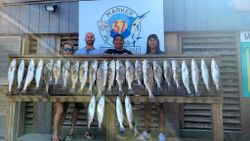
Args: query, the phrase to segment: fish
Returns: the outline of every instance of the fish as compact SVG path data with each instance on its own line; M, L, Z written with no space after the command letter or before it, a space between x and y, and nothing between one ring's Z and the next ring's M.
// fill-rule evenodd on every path
M97 78L96 83L98 91L97 97L99 98L102 94L105 89L107 83L107 79L108 75L107 77L108 71L108 62L105 60L103 60L99 66L97 72Z
M137 82L139 86L139 88L142 88L143 90L144 86L142 82L143 80L143 75L142 64L140 60L136 60L135 63L135 75Z
M122 86L125 80L126 76L126 69L123 63L119 60L117 60L116 63L116 81L118 85L119 89L118 95L120 95L120 96L124 95L124 93L122 89Z
M109 94L111 95L112 87L114 84L115 77L116 71L116 62L117 61L113 60L111 61L110 61L108 69L108 88L107 89Z
M98 67L98 62L99 61L95 60L93 61L92 61L90 66L89 69L89 85L88 92L86 92L90 95L92 95L92 88L96 80L96 75Z
M161 85L163 80L163 76L161 75L163 75L163 71L161 65L158 61L155 60L151 63L153 63L153 69L154 79L156 82L158 91L161 92L162 92L162 88Z
M163 66L164 76L166 82L168 86L169 89L171 86L172 73L172 69L170 64L168 60L164 60L163 62Z
M99 100L97 106L97 114L98 124L98 128L101 129L101 128L103 121L105 109L105 99L104 95L102 95Z
M79 65L79 61L77 61L74 63L75 64L71 66L70 71L70 76L72 84L71 89L72 92L76 92L75 91L76 84L78 80Z
M67 85L70 73L70 62L68 59L64 64L62 69L62 73L63 85L63 89L66 89L67 87Z
M15 77L16 63L16 59L13 59L10 64L9 66L8 73L8 92L11 93L12 92L12 88L14 81Z
M149 98L153 98L154 97L153 93L154 83L154 78L152 64L145 59L145 61L144 59L142 63L143 71L143 79L144 83L149 95Z
M134 80L135 72L135 68L132 62L128 60L127 59L125 63L126 73L126 79L128 86L128 92L129 94L133 94L134 92L132 88L132 84Z
M50 87L52 84L53 79L52 74L53 65L53 61L51 58L46 64L44 68L43 75L44 73L44 80L46 88L45 95L49 95L49 91Z
M191 62L191 66L192 80L195 92L195 95L197 96L201 95L199 93L198 87L199 83L199 69L194 59L192 59Z
M125 128L123 124L124 120L123 109L121 99L118 95L116 101L116 112L117 118L119 123L120 131L125 131Z
M88 76L88 61L84 61L80 66L79 73L80 87L79 92L82 92L87 82Z
M94 95L92 95L88 106L88 118L87 129L89 129L92 122L94 118L95 112L96 103L96 99Z
M126 95L125 100L125 106L126 114L129 124L130 129L133 129L133 124L132 126L133 118L133 111L131 102L129 96Z
M54 84L57 85L58 83L59 77L60 79L61 71L61 60L57 60L54 64L53 66L53 70Z
M182 81L186 89L188 95L191 95L190 85L189 74L189 70L187 64L185 60L183 60L182 63L181 67L182 77Z
M21 89L21 85L23 81L24 74L25 68L25 62L26 61L22 60L21 61L18 68L17 79L18 84L17 89L20 90Z
M214 58L213 58L211 62L211 72L213 81L216 87L216 89L218 92L220 88L219 81L220 79L219 68L217 64L217 63Z
M43 61L44 60L40 59L37 66L36 70L35 75L36 89L38 89L40 85L42 78L43 65Z
M178 91L180 88L180 71L181 71L180 67L177 62L176 60L172 60L171 62L173 75L173 79L176 85L176 90Z
M33 59L31 59L29 63L28 69L25 81L24 86L22 92L25 93L29 84L30 84L34 77L35 68L35 64Z
M207 91L210 91L209 80L210 82L209 78L209 74L207 66L204 60L205 59L201 59L201 72L204 84L205 84Z

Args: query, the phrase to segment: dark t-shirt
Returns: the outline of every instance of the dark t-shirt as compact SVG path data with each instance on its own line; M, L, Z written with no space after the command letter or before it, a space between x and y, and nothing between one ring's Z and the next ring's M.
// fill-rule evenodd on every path
M119 55L124 54L128 54L132 55L132 52L126 49L123 49L123 51L119 51L115 49L109 49L107 50L103 53L110 54L118 54Z

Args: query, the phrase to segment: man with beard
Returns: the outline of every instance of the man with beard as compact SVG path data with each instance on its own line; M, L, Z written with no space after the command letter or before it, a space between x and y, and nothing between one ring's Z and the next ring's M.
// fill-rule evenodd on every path
M85 47L78 50L75 54L78 55L96 55L101 54L98 49L94 48L95 37L93 33L91 32L87 32L85 36L85 37L86 46ZM77 120L81 109L84 109L84 104L80 102L75 103L75 104L72 116L71 128L68 135L66 136L65 140L73 140L73 135L76 123ZM94 137L90 132L90 131L86 129L85 136L88 139L93 139Z
M78 50L77 50L75 54L78 55L84 55L82 54L89 55L95 55L100 54L99 50L95 48L94 49L95 36L92 32L88 32L87 34L86 32L85 38L86 46Z

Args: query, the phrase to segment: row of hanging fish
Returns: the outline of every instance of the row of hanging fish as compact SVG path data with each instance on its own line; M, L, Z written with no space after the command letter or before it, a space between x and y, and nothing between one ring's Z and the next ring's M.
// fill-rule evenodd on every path
M118 95L124 95L123 88L124 83L126 80L128 87L128 94L133 94L134 93L132 85L136 79L139 88L145 88L148 92L149 97L153 97L153 90L156 86L161 93L164 79L169 89L174 81L177 91L181 87L180 83L181 79L185 88L186 88L187 94L191 94L190 83L190 70L192 81L196 96L200 94L198 89L200 76L200 72L207 91L210 91L210 80L208 68L203 58L201 61L200 70L194 58L191 61L191 69L189 69L188 65L184 59L179 65L176 60L168 61L167 59L163 61L162 66L160 62L155 60L151 62L145 59L144 61L137 60L133 63L129 60L124 61L119 60L105 61L107 60L100 61L94 60L90 62L84 60L80 65L80 61L71 62L68 60L62 65L62 60L56 60L55 62L51 59L44 65L43 59L40 59L36 67L33 59L31 59L28 66L26 77L24 77L25 71L25 64L24 60L21 60L18 67L17 76L17 85L18 89L25 93L27 88L35 77L36 89L40 88L42 81L44 81L46 88L46 92L49 93L50 85L58 85L60 80L62 80L63 89L67 88L71 81L71 90L82 93L85 87L87 88L87 93L92 95L93 86L96 85L98 91L97 96L100 97L106 89L110 95L115 81L118 86ZM11 93L16 73L15 73L17 65L15 58L10 64L8 73L9 91ZM219 68L215 60L211 59L211 75L217 90L219 90Z

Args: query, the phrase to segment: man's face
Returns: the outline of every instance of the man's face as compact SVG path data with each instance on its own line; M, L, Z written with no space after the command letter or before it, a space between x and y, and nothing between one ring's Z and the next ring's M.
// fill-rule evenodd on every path
M119 50L119 49L123 49L124 41L122 37L118 36L116 37L115 38L113 42L115 48Z
M92 46L93 45L95 41L95 37L93 33L87 33L85 37L86 44Z
M66 43L63 47L63 55L69 55L73 54L73 49L71 45L67 44Z

